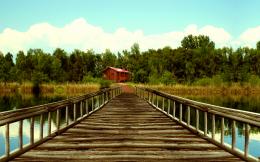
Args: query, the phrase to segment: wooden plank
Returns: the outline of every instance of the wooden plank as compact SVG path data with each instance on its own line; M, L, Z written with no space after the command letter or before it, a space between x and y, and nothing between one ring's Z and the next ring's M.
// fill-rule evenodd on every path
M114 99L104 107L88 117L81 122L61 134L46 142L36 147L13 160L14 161L36 161L40 159L40 161L155 161L159 160L174 161L240 161L242 160L203 139L192 133L182 126L173 121L164 114L154 109L143 100L138 99L134 94L122 94Z

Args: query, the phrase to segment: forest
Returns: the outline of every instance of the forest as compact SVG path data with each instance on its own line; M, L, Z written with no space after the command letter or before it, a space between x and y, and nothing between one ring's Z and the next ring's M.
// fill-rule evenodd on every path
M108 66L112 66L129 70L132 76L132 82L139 83L162 84L174 84L178 83L183 84L209 84L212 82L216 84L223 82L231 83L234 82L241 83L250 82L253 84L260 84L260 41L256 43L256 48L250 48L246 47L235 49L228 47L216 48L214 42L207 36L202 35L196 36L190 35L183 38L181 42L181 46L175 49L168 46L160 49L151 49L141 52L138 43L133 44L130 50L124 50L121 52L113 53L108 49L103 53L97 53L92 50L83 51L76 49L69 53L60 48L55 49L53 53L47 53L40 49L31 49L27 51L20 51L16 54L8 53L4 54L0 52L0 81L5 83L14 82L22 83L27 81L31 82L44 83L52 82L56 83L71 82L91 82L98 78L102 78L102 71Z

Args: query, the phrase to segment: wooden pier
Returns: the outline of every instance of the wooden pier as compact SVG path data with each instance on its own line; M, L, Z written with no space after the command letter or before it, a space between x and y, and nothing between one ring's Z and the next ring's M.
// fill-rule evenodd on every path
M57 112L57 118L58 126L57 130L53 133L49 131L48 137L41 137L38 143L32 140L30 146L26 147L21 146L18 151L3 158L2 161L15 161L19 162L44 161L123 161L216 161L242 161L246 160L258 161L251 157L245 158L238 155L230 149L225 149L215 142L190 129L179 120L174 120L175 117L167 115L177 107L174 102L174 109L171 109L171 102L167 102L163 99L161 103L163 108L159 108L160 102L151 95L152 93L143 89L137 90L137 95L132 93L122 93L119 89L105 91L90 96L86 96L74 102L66 103L74 105L73 110L74 122L62 128L59 127L59 123L60 114L57 108L53 109L49 108L47 112ZM68 119L68 106L64 105L66 112L66 122ZM88 105L92 105L90 111ZM77 118L77 112L81 112ZM12 121L5 121L0 124ZM95 101L95 96L99 96ZM170 109L165 110L166 106ZM9 143L6 148L9 149ZM145 96L144 92L148 92Z

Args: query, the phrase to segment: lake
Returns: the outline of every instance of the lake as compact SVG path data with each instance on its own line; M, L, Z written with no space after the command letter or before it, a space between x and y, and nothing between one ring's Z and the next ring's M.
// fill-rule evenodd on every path
M207 103L237 109L255 112L260 113L260 96L255 97L251 96L182 96L190 99ZM67 96L63 96L47 95L42 96L26 95L15 94L10 96L0 96L0 112L9 110L20 109L26 107L47 103L61 100L67 98ZM252 127L251 129L250 136L249 153L254 156L260 157L260 150L259 152L260 144L260 130ZM14 150L19 147L18 138L18 123L11 123L10 126L10 149ZM237 123L237 128L236 132L237 136L237 141L236 146L243 150L244 139L243 126L242 124ZM23 141L24 145L29 143L30 135L30 120L24 120L24 125L23 129L24 133ZM4 146L5 138L5 128L0 126L0 156L5 155L5 144ZM224 122L226 127L224 141L227 143L231 144L231 132L229 120ZM39 132L36 131L39 130L39 120L37 117L35 120L35 140L39 139ZM216 129L216 139L220 139L220 130ZM56 129L55 122L55 116L52 122L52 129L54 130ZM44 136L47 135L47 125L44 125ZM216 128L217 128L220 123L218 118L216 118ZM202 129L204 123L200 123L200 128ZM209 121L209 135L210 133L210 127L211 123ZM195 115L191 113L191 117ZM64 121L62 118L62 124L62 125Z

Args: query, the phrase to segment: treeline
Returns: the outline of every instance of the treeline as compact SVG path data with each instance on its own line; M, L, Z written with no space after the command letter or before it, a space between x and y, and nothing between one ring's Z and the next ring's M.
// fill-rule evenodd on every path
M82 51L77 49L68 54L65 50L58 48L52 53L47 53L40 49L31 49L26 52L20 50L16 55L15 61L13 58L13 54L9 53L5 54L0 53L0 80L3 82L22 82L26 81L39 82L79 82L92 80L89 78L98 78L102 77L102 71L108 66L112 66L127 69L132 72L132 81L144 83L162 83L166 84L177 83L185 83L190 84L206 78L215 78L220 79L226 82L247 82L251 77L259 79L260 75L260 40L257 44L257 49L247 47L234 50L228 47L222 48L215 48L215 43L206 36L195 36L189 35L182 40L181 47L174 49L167 47L160 49L150 49L141 53L138 44L134 44L130 50L124 50L115 54L108 50L101 54L96 53L92 50Z

